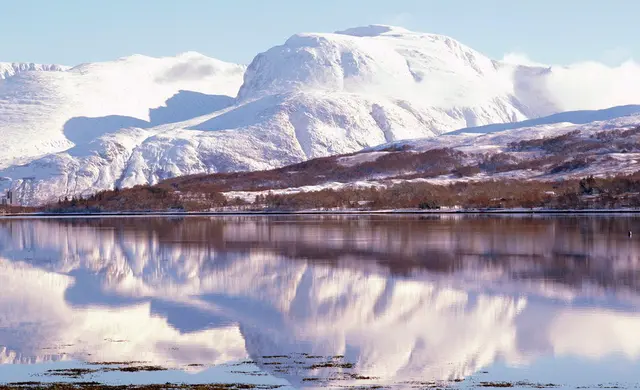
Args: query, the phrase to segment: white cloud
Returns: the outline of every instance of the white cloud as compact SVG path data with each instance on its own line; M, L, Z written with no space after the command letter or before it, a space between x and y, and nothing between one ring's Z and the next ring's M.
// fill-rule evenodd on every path
M629 104L640 104L640 64L630 60L616 66L610 66L597 62L584 62L562 67L554 67L548 77L547 84L551 94L559 104L560 108L564 110L596 109Z
M505 54L502 61L510 64L551 68L551 71L535 82L537 88L545 91L556 110L565 111L592 109L600 109L629 104L640 104L640 70L640 63L633 60L629 50L622 48L615 48L605 52L599 61L586 61L565 65L546 65L531 59L528 55L520 52L513 52Z

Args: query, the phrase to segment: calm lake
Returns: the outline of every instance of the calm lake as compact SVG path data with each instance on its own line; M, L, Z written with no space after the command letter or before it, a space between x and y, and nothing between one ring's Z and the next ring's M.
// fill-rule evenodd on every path
M253 384L258 388L375 388L469 388L473 387L634 388L640 386L640 217L620 215L560 216L442 216L290 216L0 219L0 383L31 382L97 382L106 384L199 383Z

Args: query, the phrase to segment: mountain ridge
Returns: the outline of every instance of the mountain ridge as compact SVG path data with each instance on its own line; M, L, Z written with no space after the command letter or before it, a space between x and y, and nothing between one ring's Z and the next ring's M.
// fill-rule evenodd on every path
M483 134L507 130L544 125L550 125L564 122L574 124L586 124L591 122L604 121L640 113L640 105L626 105L608 108L600 110L590 110L568 111L550 115L549 116L512 123L486 125L478 127L471 127L447 133L445 135L451 135L469 133Z
M172 177L192 174L271 169L317 157L347 153L405 139L432 137L457 129L499 123L512 123L556 113L573 104L554 92L555 68L521 66L493 60L447 36L414 32L389 26L366 26L335 33L296 33L282 44L257 55L248 67L225 63L190 52L169 59L135 55L111 62L79 65L55 77L39 75L13 77L0 85L0 132L15 144L0 151L0 177L9 178L0 185L0 189L13 188L23 202L53 200L63 196L84 196L119 185L153 184ZM58 115L59 107L73 107L63 118ZM29 189L24 189L23 177L34 177ZM618 96L603 96L601 102L620 100ZM568 67L559 74L573 74Z
M58 72L37 71L40 67L21 67L36 70L19 72L6 79L0 81L0 133L5 141L0 147L0 168L27 163L40 157L68 150L76 145L66 133L71 120L81 118L106 118L116 116L150 122L152 109L166 106L167 101L183 90L215 95L234 95L239 87L244 66L224 63L202 56L185 56L157 58L143 56L132 56L113 61L82 64L72 67L67 67ZM96 139L102 134L91 127L80 129L73 129L73 133L84 132L83 139ZM190 105L183 105L182 111L189 110Z
M15 75L19 73L26 72L33 72L56 71L65 71L70 68L62 65L52 64L21 63L23 62L0 62L0 80L6 79Z

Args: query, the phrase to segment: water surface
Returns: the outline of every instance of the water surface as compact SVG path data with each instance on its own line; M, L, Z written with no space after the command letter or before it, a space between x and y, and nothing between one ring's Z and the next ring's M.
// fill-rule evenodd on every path
M640 382L640 217L622 216L444 216L245 217L0 219L0 383L96 381L109 384L178 383L245 383L292 388L339 387L477 387L513 384L518 387L636 387ZM628 230L639 232L629 239Z

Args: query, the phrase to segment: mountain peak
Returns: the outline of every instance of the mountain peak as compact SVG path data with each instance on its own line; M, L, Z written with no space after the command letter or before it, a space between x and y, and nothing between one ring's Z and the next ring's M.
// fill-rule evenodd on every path
M153 57L147 55L135 53L134 54L123 56L118 58L117 61L126 62L131 61L142 60L146 60L153 59ZM108 62L110 61L105 61Z
M0 80L5 79L19 73L30 71L64 71L68 69L68 67L52 64L19 63L6 63L0 62Z
M211 58L199 52L195 51L186 51L181 53L180 53L176 56L179 58Z
M244 83L237 98L241 100L272 94L286 93L298 90L315 90L382 95L410 100L416 95L416 88L424 90L417 95L428 96L439 96L436 103L452 106L460 102L460 96L470 96L468 90L473 89L480 92L489 91L490 96L482 95L474 101L486 101L506 92L502 90L496 92L496 83L488 80L496 74L494 61L449 37L438 35L412 32L400 27L381 25L361 26L331 34L321 33L306 33L294 35L283 44L257 56L247 70ZM435 89L443 90L434 94Z

